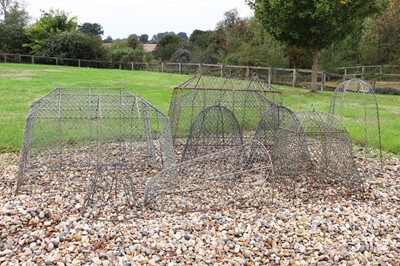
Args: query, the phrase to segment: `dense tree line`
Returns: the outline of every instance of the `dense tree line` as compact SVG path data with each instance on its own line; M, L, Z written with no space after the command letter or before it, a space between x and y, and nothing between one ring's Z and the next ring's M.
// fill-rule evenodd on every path
M255 17L242 18L235 9L226 12L213 31L194 30L189 36L184 32L162 32L150 37L146 34L132 34L123 39L113 39L110 35L103 39L104 30L100 24L87 22L78 25L77 17L60 10L50 10L42 13L41 17L32 24L22 0L0 0L0 53L16 53L71 58L106 60L111 64L134 61L151 61L156 60L177 62L216 63L227 64L303 68L311 68L319 58L319 69L328 69L342 66L380 64L400 64L400 0L319 0L290 1L266 0L246 0L255 11ZM144 52L143 46L149 43L156 43L157 47L153 53Z

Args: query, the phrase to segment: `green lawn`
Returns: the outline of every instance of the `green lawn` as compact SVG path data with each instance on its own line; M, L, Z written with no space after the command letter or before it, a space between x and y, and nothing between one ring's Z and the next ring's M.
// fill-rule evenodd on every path
M0 63L0 152L14 152L19 150L21 145L25 118L29 110L29 105L36 99L56 87L123 87L140 95L165 113L167 114L172 93L174 87L187 80L191 76L150 72L84 68L38 65L8 64ZM382 142L384 150L400 154L400 96L377 95L380 108L382 131ZM274 86L282 91L283 104L294 111L309 110L328 111L332 92L325 92L311 93L307 90L281 86Z

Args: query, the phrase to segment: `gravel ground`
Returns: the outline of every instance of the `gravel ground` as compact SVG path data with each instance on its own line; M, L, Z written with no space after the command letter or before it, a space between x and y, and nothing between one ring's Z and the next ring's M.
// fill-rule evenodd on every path
M66 198L59 195L41 193L14 195L18 156L11 154L0 154L0 265L204 265L400 265L400 160L395 158L385 158L386 168L382 173L359 158L358 163L363 172L370 172L370 177L366 183L366 192L360 197L343 197L333 200L314 198L308 201L303 200L288 200L284 197L277 195L273 205L260 208L239 209L218 211L182 213L167 213L144 209L136 213L138 217L126 221L122 215L113 220L92 220L81 216L80 212L84 199L84 194L77 193Z

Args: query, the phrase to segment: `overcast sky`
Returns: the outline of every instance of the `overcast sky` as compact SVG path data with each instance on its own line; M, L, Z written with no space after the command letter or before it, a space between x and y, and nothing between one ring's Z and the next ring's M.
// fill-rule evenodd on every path
M143 34L148 34L150 39L155 34L168 31L181 32L185 32L190 36L194 29L207 30L211 30L215 29L216 24L223 19L223 14L233 8L237 8L241 17L248 17L253 14L249 7L245 4L245 0L25 0L27 4L27 10L33 19L33 22L41 16L41 10L47 11L52 8L62 10L73 15L78 17L78 23L80 24L85 22L98 23L103 27L104 33L103 38L110 36L114 39L119 38L124 38L133 33L140 35Z

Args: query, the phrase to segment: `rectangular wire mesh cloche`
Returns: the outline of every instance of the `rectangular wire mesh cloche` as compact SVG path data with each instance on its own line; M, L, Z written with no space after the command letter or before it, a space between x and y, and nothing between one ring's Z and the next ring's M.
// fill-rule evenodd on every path
M266 110L268 110L271 106L280 105L282 101L280 92L274 89L264 82L258 79L256 76L250 79L225 78L200 75L196 75L179 86L174 89L169 111L169 116L171 119L172 134L175 146L178 146L186 142L189 135L192 124L200 113L205 109L212 106L221 106L230 110L236 118L239 124L239 128L245 139L250 138L253 134L258 122Z
M32 187L41 191L85 191L87 203L102 202L112 199L135 204L138 191L142 190L146 181L146 175L150 171L158 170L175 162L175 158L170 130L169 118L142 98L122 88L56 88L32 104L26 119L17 188L17 192L22 191L31 191Z

